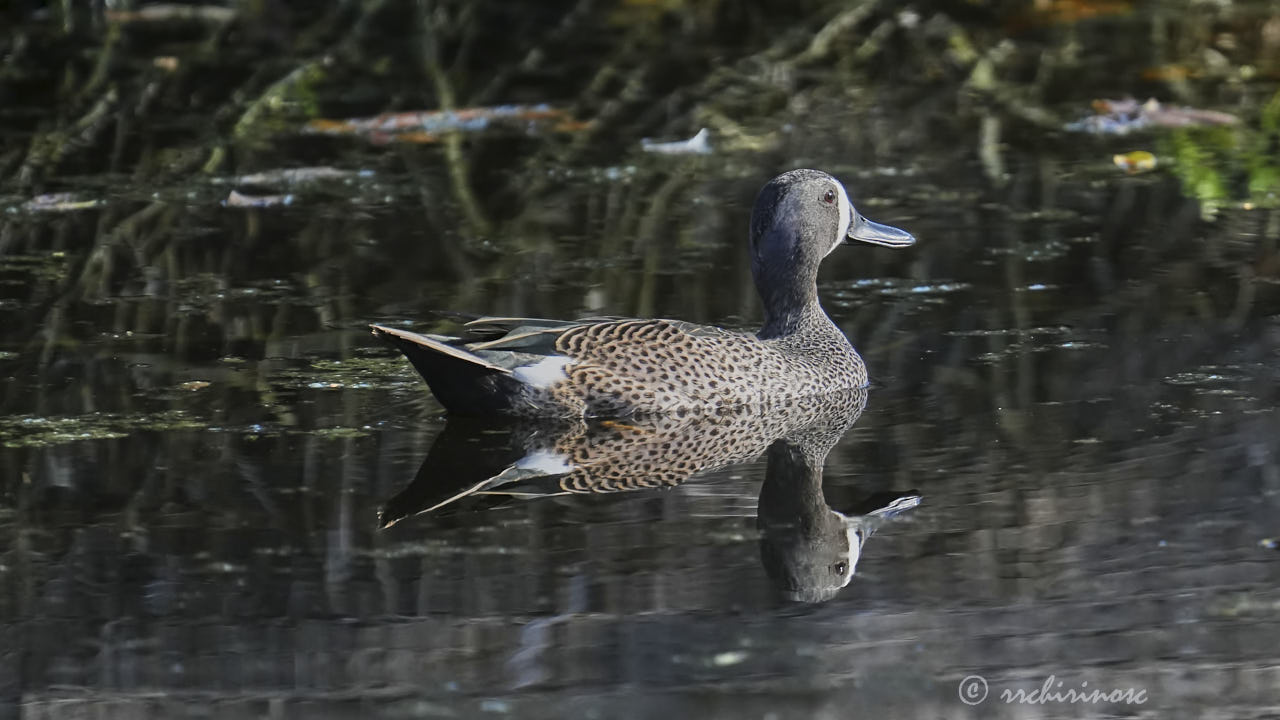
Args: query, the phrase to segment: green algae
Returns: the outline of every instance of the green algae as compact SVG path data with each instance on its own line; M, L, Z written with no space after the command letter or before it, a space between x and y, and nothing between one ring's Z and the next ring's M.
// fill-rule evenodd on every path
M342 439L368 437L372 435L375 430L371 427L361 427L363 428L352 427L334 426L336 427L317 428L312 430L300 431L296 434L300 434L329 439Z
M1224 208L1235 207L1247 209L1280 207L1280 161L1273 149L1280 140L1280 92L1277 92L1263 110L1257 127L1246 126L1181 129L1173 132L1159 142L1160 155L1172 158L1171 173L1180 179L1185 194L1200 200L1203 218L1212 219Z
M54 251L46 254L34 254L12 255L0 257L0 273L13 273L27 276L30 280L40 283L59 283L65 279L68 271L68 258L66 253L59 251Z
M192 417L183 411L172 410L157 413L132 415L112 413L94 413L76 416L47 417L35 416L19 416L0 419L0 445L7 447L45 447L74 442L123 438L138 432L171 432L206 428L208 423Z
M273 383L285 387L317 390L370 389L398 389L417 382L416 376L401 356L389 354L351 357L343 359L326 359L313 361L306 366L283 369L273 375Z

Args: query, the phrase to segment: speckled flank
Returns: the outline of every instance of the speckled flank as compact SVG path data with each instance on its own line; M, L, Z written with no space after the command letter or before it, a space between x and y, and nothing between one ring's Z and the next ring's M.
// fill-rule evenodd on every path
M622 321L582 325L568 329L556 340L555 351L571 359L564 382L545 388L527 386L525 407L536 413L607 417L654 413L697 412L741 405L790 405L800 398L863 387L868 382L864 363L838 329L824 315L811 319L812 329L800 335L770 340L668 320Z

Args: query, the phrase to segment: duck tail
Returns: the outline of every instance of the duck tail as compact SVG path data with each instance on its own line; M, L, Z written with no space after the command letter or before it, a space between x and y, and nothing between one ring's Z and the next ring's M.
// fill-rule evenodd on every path
M508 369L493 363L450 342L450 338L425 335L379 325L371 325L373 334L388 341L407 357L438 399L453 414L482 414L511 411L513 398L517 396L521 384Z

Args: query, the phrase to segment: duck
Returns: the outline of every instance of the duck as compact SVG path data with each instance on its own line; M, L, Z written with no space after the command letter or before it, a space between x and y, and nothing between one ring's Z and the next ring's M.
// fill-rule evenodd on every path
M862 358L820 305L816 279L822 260L843 245L862 243L900 249L915 244L915 236L901 229L871 221L856 210L840 180L821 170L795 169L768 180L754 200L748 229L752 278L763 305L764 324L754 334L672 319L588 318L573 320L484 316L464 324L464 337L417 333L383 324L370 325L374 335L388 341L408 359L449 414L584 418L620 418L658 414L705 414L741 407L790 407L816 396L868 386L868 373Z

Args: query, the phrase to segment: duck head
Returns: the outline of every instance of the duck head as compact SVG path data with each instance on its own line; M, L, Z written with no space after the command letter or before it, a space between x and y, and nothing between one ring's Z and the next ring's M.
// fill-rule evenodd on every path
M906 247L916 242L912 235L900 229L870 221L861 215L851 203L843 185L831 175L817 170L799 169L779 175L765 185L756 197L752 212L750 234L753 279L764 303L765 324L760 333L761 337L774 337L792 332L815 312L821 313L816 290L817 271L822 260L840 245L862 242L891 247Z

